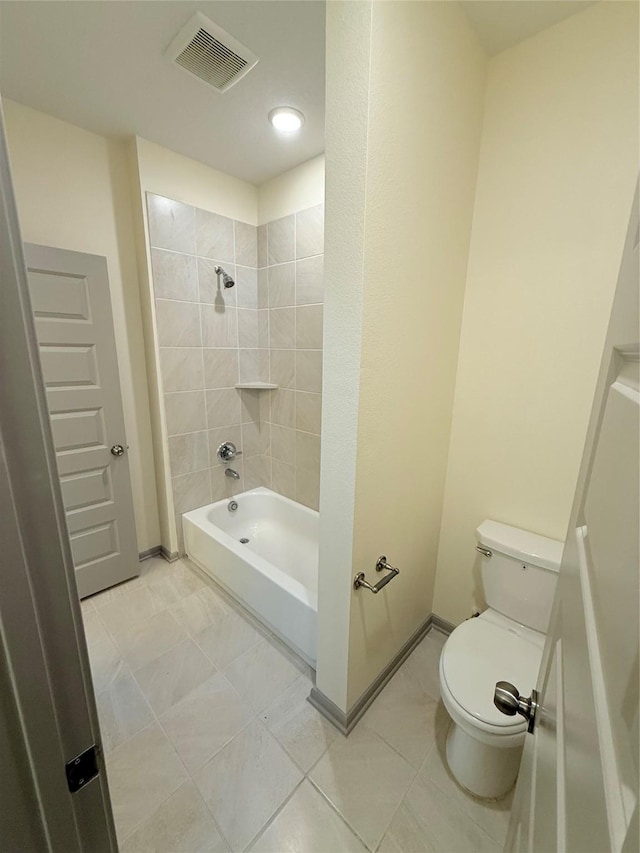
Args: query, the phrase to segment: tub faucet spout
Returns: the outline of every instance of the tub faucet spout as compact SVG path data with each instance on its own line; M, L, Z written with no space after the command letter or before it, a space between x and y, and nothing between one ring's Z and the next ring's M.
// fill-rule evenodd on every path
M238 472L231 468L226 468L225 471L225 476L237 480L241 479L240 478L240 474L239 476Z

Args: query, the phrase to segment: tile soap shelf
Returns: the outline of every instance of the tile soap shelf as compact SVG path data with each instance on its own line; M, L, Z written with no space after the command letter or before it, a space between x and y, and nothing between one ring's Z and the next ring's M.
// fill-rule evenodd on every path
M278 384L274 384L263 382L258 381L256 382L251 382L239 383L235 385L235 389L254 390L275 390L279 388Z

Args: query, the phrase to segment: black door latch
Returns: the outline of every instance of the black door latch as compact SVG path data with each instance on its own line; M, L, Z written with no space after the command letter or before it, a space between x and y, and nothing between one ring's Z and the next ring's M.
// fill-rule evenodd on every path
M99 774L98 758L98 747L94 744L75 758L65 764L65 768L69 791L74 794Z

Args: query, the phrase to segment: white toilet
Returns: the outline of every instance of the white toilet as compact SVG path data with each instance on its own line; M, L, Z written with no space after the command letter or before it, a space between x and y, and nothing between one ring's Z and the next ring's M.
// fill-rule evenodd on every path
M442 699L453 721L448 734L446 752L449 768L459 783L472 794L481 798L496 799L506 795L516 780L527 728L527 721L521 716L505 716L495 706L493 700L496 681L509 681L526 697L535 688L563 549L563 543L493 521L484 521L477 530L483 587L488 609L478 617L469 619L454 629L443 648L439 668Z

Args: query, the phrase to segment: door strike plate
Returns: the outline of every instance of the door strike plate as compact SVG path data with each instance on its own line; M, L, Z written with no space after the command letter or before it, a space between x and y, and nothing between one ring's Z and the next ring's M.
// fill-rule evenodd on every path
M69 791L73 794L82 788L98 775L99 771L98 760L98 747L93 745L73 759L66 763L65 768Z

